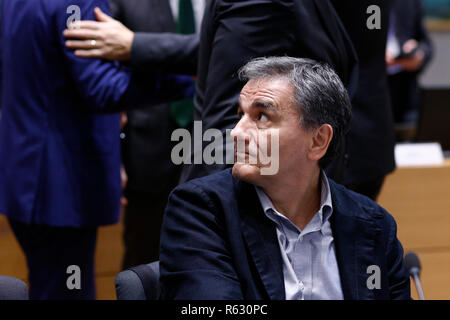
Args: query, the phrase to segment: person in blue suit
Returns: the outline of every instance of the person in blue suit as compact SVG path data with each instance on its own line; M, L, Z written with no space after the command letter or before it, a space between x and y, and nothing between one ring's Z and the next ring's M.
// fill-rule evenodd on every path
M3 0L1 7L2 14L0 47L2 68L1 80L2 94L2 117L0 125L0 211L6 215L27 259L31 299L95 299L94 266L94 253L98 226L117 223L119 218L121 193L120 168L120 115L116 112L124 106L146 106L185 97L190 89L191 84L176 76L135 75L119 64L98 59L80 59L65 47L63 32L74 17L93 20L95 6L108 13L108 0Z
M410 279L403 261L403 249L396 235L396 225L392 216L370 199L347 189L328 178L323 170L336 154L348 128L351 116L350 99L341 81L331 67L311 60L287 57L272 57L253 60L240 69L240 78L247 82L241 92L238 109L239 121L231 133L235 143L235 162L233 168L191 181L177 187L171 194L164 217L161 240L160 263L162 298L167 299L250 299L298 300L345 299L410 299ZM272 142L264 147L264 135ZM260 155L278 155L268 160Z

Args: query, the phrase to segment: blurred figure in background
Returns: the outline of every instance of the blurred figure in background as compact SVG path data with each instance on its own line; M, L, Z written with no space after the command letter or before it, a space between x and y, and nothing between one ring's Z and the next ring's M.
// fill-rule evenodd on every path
M2 92L1 77L0 79L0 119L1 121L2 111ZM0 43L1 41L1 36L2 32L1 28L2 16L2 0L0 0ZM0 58L0 77L2 73L2 59ZM0 44L0 57L2 56L2 48ZM0 214L1 212L1 207L0 209Z
M415 125L417 124L419 114L420 94L418 86L417 77L424 69L431 59L433 51L432 45L429 37L424 25L424 9L421 0L395 0L391 16L386 54L386 60L388 68L390 94L393 108L394 120L397 123L407 123Z
M196 88L194 120L201 120L203 132L211 128L219 129L222 133L224 142L227 129L232 129L239 120L237 109L239 95L244 83L237 78L237 71L253 58L267 56L287 56L309 58L329 64L338 74L350 91L356 86L356 60L352 44L334 9L329 1L297 0L293 1L275 0L242 0L238 1L220 0L211 0L207 4L200 38L198 80ZM186 164L183 168L180 181L183 182L220 171L227 167L225 159L222 164ZM224 153L233 154L233 143L224 143ZM192 149L192 159L197 158L204 149Z
M63 31L70 23L73 15L83 19L93 19L96 5L108 13L109 7L107 0L79 0L75 2L71 0L29 0L25 1L3 0L0 8L2 13L0 50L3 67L1 77L3 116L0 123L0 210L5 214L18 241L26 256L29 271L30 299L95 299L94 256L98 226L117 223L119 216L122 190L120 180L120 114L109 114L128 106L147 106L182 97L188 93L181 90L185 86L175 77L160 78L148 73L146 79L137 76L118 64L98 59L80 59L65 47ZM97 41L90 38L89 45L95 49ZM193 87L189 81L185 89Z
M136 72L145 77L148 72L171 73L196 75L199 38L195 31L199 31L205 4L203 0L110 0L112 18L98 9L95 10L96 21L81 21L78 29L65 30L64 34L67 39L66 47L74 50L75 55L82 58L99 58L126 63ZM193 116L193 103L191 99L155 107L150 110L139 109L127 113L128 122L123 130L122 157L128 180L125 188L124 233L125 254L122 265L124 269L133 266L157 260L159 256L159 237L162 217L169 193L178 183L181 167L174 165L171 159L172 142L171 134L174 129L181 127L190 127ZM97 39L97 48L91 47L88 39Z
M122 157L128 180L125 190L125 195L127 202L124 208L124 236L125 254L123 260L123 269L157 260L159 259L159 241L162 218L170 191L177 185L181 167L174 165L171 159L171 152L173 145L171 141L171 134L177 127L187 127L191 125L193 114L192 99L170 104L165 104L144 109L128 111L127 116L128 121L124 129L125 136L122 142ZM179 37L175 32L186 34L194 33L200 27L201 14L199 10L203 10L203 1L180 0L172 1L150 0L110 0L112 16L123 23L126 27L144 37L153 35L147 33L167 33L165 38L161 37L159 46L163 49L167 43L178 41ZM167 50L162 50L157 53L161 56L168 55ZM106 21L108 17L99 16L100 20ZM182 60L189 60L190 56L178 58ZM183 51L184 55L189 52Z
M95 50L84 45L83 40L67 42L67 47L76 49L75 54L81 57L98 57L115 60L129 59L131 65L144 69L154 65L160 70L179 73L192 71L189 59L185 62L185 67L180 69L177 64L187 57L198 56L198 81L196 87L194 120L202 121L202 131L212 128L220 129L223 135L238 122L237 105L239 93L244 84L237 78L237 70L252 58L263 56L280 56L287 55L312 58L327 63L333 67L351 92L356 91L356 58L352 44L334 9L328 1L297 0L292 2L280 0L245 0L235 1L215 0L207 2L202 26L200 47L198 37L193 37L187 41L180 39L163 43L160 39L168 34L154 34L136 33L132 45L127 47L122 35L126 35L129 31L116 21L87 22L81 25L81 29L68 31L67 36L82 39L93 35L100 40L101 49ZM222 170L226 166L224 158L223 164L187 164L183 167L180 182ZM165 52L173 60L172 66L160 61L161 52ZM234 146L224 144L224 149L232 151ZM333 170L338 172L343 170L342 164ZM329 173L333 178L336 174Z
M394 155L394 148L395 140L393 119L389 96L389 91L386 72L385 52L390 10L392 6L389 0L331 0L337 11L354 45L359 61L359 69L358 86L355 95L352 100L352 120L346 142L345 170L342 179L337 180L348 188L376 200L380 192L386 175L394 170L395 166ZM368 28L367 23L370 16L366 9L375 4L380 10L379 22L381 28Z

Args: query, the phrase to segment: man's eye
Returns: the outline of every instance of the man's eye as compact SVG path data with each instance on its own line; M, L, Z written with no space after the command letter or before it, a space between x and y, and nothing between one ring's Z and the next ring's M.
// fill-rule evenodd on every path
M258 118L259 121L267 121L268 119L268 118L265 114L261 113Z

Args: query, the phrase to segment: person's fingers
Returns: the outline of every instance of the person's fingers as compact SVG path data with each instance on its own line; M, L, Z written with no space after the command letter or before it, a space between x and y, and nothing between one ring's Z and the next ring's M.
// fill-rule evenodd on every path
M128 178L126 171L125 171L124 167L121 167L120 173L121 177L122 187L123 189L127 186Z
M93 49L89 50L76 50L75 53L76 56L82 58L105 58L103 50L97 49Z
M95 15L97 20L102 22L113 21L114 21L114 19L103 12L100 8L96 7L94 10Z
M76 21L70 24L69 30L78 29L83 29L98 30L100 27L102 23L102 22L87 20L83 20L81 21Z
M126 112L122 112L121 115L120 127L122 128L126 127L125 126L128 122L127 114Z
M85 29L65 29L63 33L64 37L68 38L81 39L91 39L96 40L101 38L101 33L97 31Z
M397 59L397 63L402 66L402 68L406 70L407 71L413 71L417 69L418 67L417 61L413 58L415 57L411 57L407 58Z
M390 52L387 50L385 54L385 58L387 66L388 66L392 65L394 60Z
M405 53L409 53L413 51L413 50L417 48L418 44L418 43L415 39L411 39L407 41L406 41L403 46L403 50Z
M99 41L96 41L95 47L94 45L93 47L92 40L69 40L65 42L67 48L72 49L91 49L89 50L96 49L101 49L103 46L103 42Z

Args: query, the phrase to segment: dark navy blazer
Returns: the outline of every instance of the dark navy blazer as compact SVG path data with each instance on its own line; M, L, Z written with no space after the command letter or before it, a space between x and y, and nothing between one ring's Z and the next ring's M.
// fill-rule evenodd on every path
M285 299L282 260L276 232L276 226L264 213L253 185L244 182L233 177L230 168L221 172L202 178L193 180L176 188L171 194L164 218L161 241L160 264L163 299ZM391 215L375 203L365 197L350 191L330 180L333 208L331 221L344 299L410 299L410 279L403 262L403 249L396 236L396 224ZM372 265L380 266L380 289L369 289L366 282L373 273L366 270Z
M95 20L93 11L96 6L109 13L108 0L3 0L0 46L2 66L2 119L0 123L0 211L12 219L21 222L73 227L106 225L118 222L121 192L120 174L119 115L102 113L116 111L122 106L138 106L138 100L147 105L151 102L160 103L157 98L158 94L171 96L169 83L160 83L150 74L148 83L138 83L130 72L116 63L95 59L80 59L65 47L65 40L62 34L73 11L67 9L74 4L81 9L81 20Z

